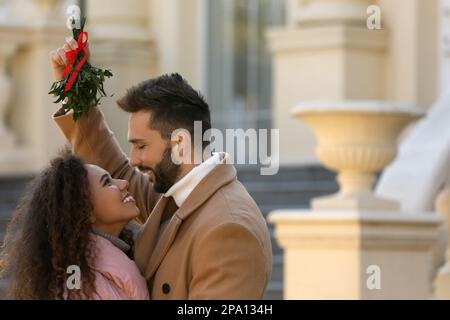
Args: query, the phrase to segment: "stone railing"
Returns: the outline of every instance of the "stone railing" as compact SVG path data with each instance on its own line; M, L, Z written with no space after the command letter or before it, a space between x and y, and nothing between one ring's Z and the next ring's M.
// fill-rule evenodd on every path
M62 145L62 139L58 139L50 124L51 104L52 99L47 94L51 79L48 52L61 43L69 31L65 28L64 17L61 13L62 6L67 1L49 0L22 1L1 1L0 6L0 176L21 175L27 175L40 169L53 151Z
M441 251L446 251L445 257L445 261L437 260L436 263L439 267L443 264L439 271L439 273L434 284L435 294L436 298L441 299L450 299L450 237L448 233L450 229L450 183L447 183L436 199L435 206L437 212L444 218L446 227L444 231L446 241L442 245Z
M49 56L49 52L63 45L66 37L71 36L71 31L66 28L68 16L67 9L70 4L77 4L76 0L26 0L0 1L0 164L0 176L29 174L41 170L66 142L64 138L52 121L52 114L58 107L47 93L53 81ZM110 126L124 147L126 146L127 122L123 120L123 113L115 105L116 97L123 95L126 89L140 81L150 78L156 74L156 62L154 40L151 35L148 18L150 10L150 2L145 0L86 0L91 62L96 66L113 71L114 76L105 83L105 88L108 94L114 94L114 98L105 98L102 102L104 112Z
M6 122L7 115L14 89L11 76L8 71L9 67L8 63L17 51L19 46L26 41L26 30L18 26L8 25L0 22L0 112L0 175L4 175L15 174L21 171L27 171L26 168L31 169L31 153L29 149L18 145L18 138L15 132L9 128Z

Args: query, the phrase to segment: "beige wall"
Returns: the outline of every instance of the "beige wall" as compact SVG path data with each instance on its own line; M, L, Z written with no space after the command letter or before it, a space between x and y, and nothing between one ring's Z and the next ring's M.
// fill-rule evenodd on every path
M130 147L127 140L128 124L128 114L118 108L116 101L125 94L127 89L140 82L156 76L158 72L156 48L156 43L150 28L151 22L148 14L150 6L149 0L133 0L129 1L115 0L87 0L88 29L91 37L90 43L92 54L91 59L94 65L106 69L111 69L113 77L105 81L105 88L108 94L113 94L113 97L104 98L101 103L107 121L125 152L127 153Z
M371 99L403 103L416 104L427 110L437 98L438 88L438 0L381 0L377 2L381 8L382 31L366 30L364 18L358 30L350 32L350 28L345 29L345 24L330 23L324 14L323 20L318 19L314 25L295 23L295 15L288 11L289 25L278 31L269 31L274 70L274 94L272 111L275 127L280 129L280 158L282 163L308 163L315 158L315 138L305 124L292 120L289 110L299 102L313 100ZM294 11L296 7L314 2L291 0L289 9ZM352 3L364 3L360 0Z
M114 97L105 100L103 109L109 124L116 135L123 149L127 152L130 147L127 141L128 115L117 107L115 101L125 94L127 88L144 80L168 73L177 72L184 76L196 89L199 85L200 77L198 72L200 63L198 21L199 0L148 0L135 0L136 4L120 1L121 5L114 5L114 12L107 13L110 18L122 15L120 8L122 6L126 17L138 16L140 23L130 23L129 31L142 36L132 43L125 43L119 39L108 39L108 31L102 32L103 27L110 28L110 23L105 21L104 12L101 12L99 4L91 0L90 4L96 8L88 8L88 13L94 9L98 23L96 27L97 33L98 50L93 49L93 56L100 66L113 69L114 77L108 81L107 87ZM129 24L132 18L119 20L125 25ZM134 10L127 10L130 5Z
M436 99L438 90L438 10L438 0L423 0L380 0L379 3L382 9L382 20L383 26L389 33L389 53L387 57L385 82L387 95L386 100L399 102L414 103L424 108L429 108Z
M14 53L8 61L6 73L12 84L11 93L11 98L7 103L6 124L13 134L16 140L15 149L8 151L2 150L0 156L18 153L12 161L19 163L19 165L12 164L13 169L8 174L27 174L38 171L48 163L48 159L54 156L64 143L64 139L52 122L51 115L58 107L51 102L55 99L47 94L53 80L52 78L49 57L49 52L60 44L69 33L65 26L65 19L52 10L48 9L43 5L39 7L36 3L19 1L13 4L10 17L16 20L16 25L3 27L2 31L11 36L11 43L15 48ZM47 15L52 19L44 24ZM19 10L20 3L24 5L23 10Z
M10 124L18 139L19 143L30 147L34 159L32 171L39 169L47 163L47 159L55 154L65 142L64 138L52 121L51 116L59 107L51 102L55 99L46 94L48 91L52 82L48 52L56 45L57 37L45 41L40 37L27 45L20 48L16 55L12 61L11 68L13 76L13 91L12 104L18 108L10 111Z
M281 136L281 161L299 163L315 161L314 149L315 139L309 128L290 117L289 110L304 97L319 99L356 98L375 98L388 101L416 103L428 109L437 97L438 60L437 55L437 0L378 0L382 10L382 25L387 34L387 51L383 56L367 54L364 59L357 50L340 55L318 48L298 53L286 51L282 59L277 60L274 53L274 87L283 90L283 94L273 99L272 115ZM107 89L116 96L104 102L108 119L125 149L129 148L126 139L127 124L124 117L115 104L115 100L122 95L127 87L140 81L163 73L178 72L185 76L195 88L202 89L203 43L202 33L208 32L202 24L202 3L208 0L146 0L120 1L88 0L89 29L92 34L94 61L101 67L111 68L115 77L107 82ZM48 115L56 108L44 94L50 80L46 51L59 42L53 39L51 44L40 47L22 47L9 66L16 86L8 115L8 121L19 141L29 144L42 158L40 163L44 163L51 153L63 143L47 118L22 121L22 115L32 110L26 96L20 96L18 89L30 86L33 90L41 87L41 102L49 105L44 114ZM42 64L32 72L39 85L29 84L25 78L25 66ZM358 80L361 72L374 75L372 83ZM288 13L290 29L299 30L290 9ZM14 2L14 10L21 13L20 6L25 6L25 0ZM34 121L43 121L43 131L36 131ZM291 9L306 1L288 0ZM320 69L311 70L312 61L320 61ZM44 147L37 139L46 139L50 146ZM302 71L309 67L310 74L305 77ZM287 46L296 46L288 36ZM316 38L321 41L323 37L319 34ZM128 46L130 39L135 45Z
M150 0L149 15L151 22L151 31L155 37L157 45L157 49L159 73L163 74L166 73L177 72L184 76L193 87L199 88L201 75L199 73L202 55L200 51L200 47L201 43L199 26L201 17L201 0Z

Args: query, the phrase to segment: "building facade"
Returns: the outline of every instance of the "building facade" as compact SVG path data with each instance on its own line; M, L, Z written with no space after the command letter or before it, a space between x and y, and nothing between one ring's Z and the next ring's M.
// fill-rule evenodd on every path
M221 130L229 128L279 129L279 145L280 173L272 177L260 177L257 170L239 167L240 177L266 215L275 210L286 208L308 208L312 198L338 190L332 171L317 154L318 136L305 121L300 121L292 115L292 108L302 102L325 101L329 104L341 102L376 101L393 105L415 105L435 116L421 121L423 129L412 124L399 138L403 144L424 147L417 151L438 154L433 161L426 161L431 170L422 172L431 182L407 193L391 181L408 184L415 164L414 152L402 151L381 176L376 192L400 200L414 196L414 192L428 195L423 202L407 208L409 213L438 212L448 219L448 184L450 180L450 147L449 130L436 124L449 115L446 95L450 78L450 2L446 0L130 0L92 0L76 1L54 0L0 0L0 191L0 210L3 227L10 215L24 182L44 167L66 142L50 118L57 107L47 93L52 82L48 53L63 44L70 32L66 27L68 5L78 4L88 20L86 28L90 36L92 64L113 70L114 77L107 81L106 90L115 97L102 100L102 107L108 122L126 152L128 152L126 115L115 104L115 99L123 95L127 88L143 80L165 73L178 72L204 94L211 107L213 126ZM279 248L275 224L269 225L274 234L274 278L269 289L268 298L284 298L316 298L297 294L296 289L286 289L286 276L302 266L295 258L287 262L282 253L292 249L284 243ZM436 274L428 281L432 289L435 279L439 279L437 297L449 298L448 257L444 276L439 277L442 260L431 268ZM335 298L374 298L363 294L341 296L337 293ZM419 175L413 181L419 184L424 178ZM441 256L446 249L436 249ZM349 273L348 278L360 276Z

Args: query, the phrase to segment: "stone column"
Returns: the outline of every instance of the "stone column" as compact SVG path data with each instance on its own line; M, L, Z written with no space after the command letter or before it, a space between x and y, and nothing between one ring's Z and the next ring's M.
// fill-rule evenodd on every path
M7 73L7 62L18 46L12 42L5 41L7 38L6 30L0 25L0 44L1 42L0 51L0 176L15 174L20 167L18 161L20 157L17 152L16 145L17 142L14 134L8 127L6 123L6 115L13 89L10 77Z
M10 71L11 62L17 52L19 45L25 41L25 34L26 30L11 23L9 19L11 11L9 4L4 4L0 9L0 106L0 176L8 176L28 173L32 171L31 166L31 161L32 157L30 148L23 144L19 143L18 132L12 128L10 118L16 106L13 99L14 93L18 89L14 87L13 78Z
M10 77L7 75L6 64L7 59L11 56L15 49L15 45L10 43L6 43L2 42L2 46L0 48L0 150L2 150L2 155L6 148L12 148L14 144L14 137L12 133L7 129L5 121L6 109L10 100L12 87ZM0 41L4 40L3 37L0 37Z
M284 210L271 213L270 221L276 224L276 237L284 252L284 299L428 299L432 297L432 289L430 275L434 273L432 264L433 250L439 237L437 230L441 220L436 215L426 214L419 215L403 214L394 214L385 212L345 210Z
M289 115L290 108L299 102L313 100L332 100L367 99L384 100L385 96L383 72L387 45L387 35L385 30L368 30L366 23L367 15L366 10L372 1L362 0L325 0L297 1L291 0L289 8L290 25L280 29L271 30L268 34L269 46L273 56L274 87L273 114L274 128L280 128L280 154L282 163L313 161L317 162L314 152L315 138L310 129L304 124L295 122ZM297 145L292 145L292 137L296 137Z
M126 89L142 81L157 76L157 64L153 37L150 31L150 22L148 16L150 2L145 0L133 0L129 1L115 0L87 0L87 15L88 23L86 27L90 34L91 62L100 68L111 69L113 76L104 83L107 94L114 94L113 98L106 98L102 100L101 105L108 122L125 151L129 149L127 141L127 114L119 109L114 101L126 93Z
M450 226L450 183L442 191L439 195L436 200L436 211L443 216L446 223L446 241L447 239L446 248L445 263L443 267L440 269L434 285L435 289L435 294L436 298L441 299L450 299L450 238L449 234Z
M70 31L66 28L66 20L64 14L64 7L68 2L60 0L34 0L32 1L18 1L13 3L11 11L9 33L11 41L17 44L18 49L11 58L9 64L13 86L11 101L10 113L8 118L10 126L16 135L20 145L28 150L28 165L20 167L28 173L35 172L42 169L64 144L65 140L53 122L51 116L60 106L51 103L55 99L47 94L53 81L49 57L49 52L64 44L65 38L70 35Z

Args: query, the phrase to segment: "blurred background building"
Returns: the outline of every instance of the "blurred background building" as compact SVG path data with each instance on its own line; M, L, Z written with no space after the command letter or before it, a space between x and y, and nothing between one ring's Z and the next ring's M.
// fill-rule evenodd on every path
M213 127L221 129L231 128L280 129L280 171L275 176L261 176L258 166L238 166L238 175L266 217L272 212L269 225L273 236L274 268L266 299L333 298L450 298L450 271L445 224L450 214L450 97L447 92L450 79L450 0L87 0L75 1L53 0L0 0L0 239L27 181L43 168L65 142L50 116L58 108L47 93L52 82L49 52L62 45L71 32L66 28L67 6L76 3L87 18L93 65L112 70L114 77L107 81L107 91L115 96L102 100L102 108L110 125L126 152L127 115L115 106L115 99L123 95L128 87L141 81L165 73L178 72L205 95L212 111ZM367 289L367 269L373 265L381 267L381 289ZM336 193L339 189L346 202L310 202L321 196ZM388 206L375 197L393 198L397 205ZM372 175L379 172L375 191L370 190ZM340 139L341 133L349 129L350 137ZM398 137L402 143L397 156L396 147ZM390 122L385 116L405 121ZM414 122L400 136L400 130ZM420 112L427 114L418 121ZM358 183L363 175L367 181ZM337 114L343 118L329 118Z

